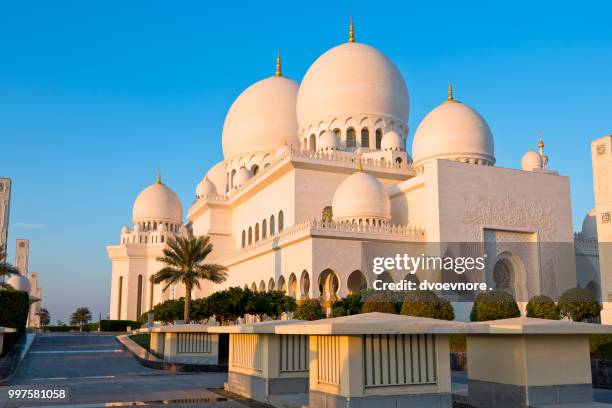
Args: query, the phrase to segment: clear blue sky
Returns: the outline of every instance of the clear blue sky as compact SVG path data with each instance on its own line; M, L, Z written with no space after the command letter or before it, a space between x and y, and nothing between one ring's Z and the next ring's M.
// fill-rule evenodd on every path
M224 117L233 99L250 84L273 73L276 50L281 47L285 74L299 81L311 63L324 51L346 40L348 16L354 15L357 40L376 46L393 59L405 77L411 97L410 140L420 120L445 97L448 80L453 80L456 98L470 104L485 117L494 133L498 166L517 167L522 154L537 142L537 129L543 130L551 168L571 177L574 223L577 227L593 202L589 141L612 132L612 6L610 2L456 2L318 1L300 2L41 1L0 3L0 175L13 178L9 257L12 261L15 238L31 239L31 270L40 272L45 302L54 320L65 319L78 306L89 306L93 313L107 316L110 269L104 246L118 242L120 228L130 222L132 202L138 193L154 180L158 168L187 208L193 200L195 186L209 167L221 159L221 134Z

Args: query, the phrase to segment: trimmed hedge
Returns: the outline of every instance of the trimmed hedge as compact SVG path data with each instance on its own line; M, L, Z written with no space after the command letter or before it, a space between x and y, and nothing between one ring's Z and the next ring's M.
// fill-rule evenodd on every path
M77 331L79 330L78 326L58 325L47 325L49 326L45 326L45 331L50 332L64 332Z
M543 295L536 295L529 301L526 307L527 317L554 320L560 320L560 313L554 301L550 297Z
M496 290L488 292L484 292L477 295L470 314L470 321L485 321L518 317L520 317L520 311L516 302L511 294L502 290Z
M100 320L100 331L107 332L123 332L127 331L127 327L129 326L133 329L138 329L141 325L137 321L125 320Z
M0 326L17 329L15 333L6 334L4 338L4 343L3 350L0 350L0 355L6 353L19 339L25 332L29 307L29 296L26 292L9 289L7 290L0 290Z
M296 310L294 316L295 319L300 320L309 320L309 321L322 319L325 318L325 314L323 310L321 305L317 299L309 299L298 302Z
M587 289L581 288L574 288L566 291L562 294L558 303L559 310L562 317L567 317L578 323L587 319L599 316L602 306L592 294Z
M402 306L400 312L402 315L445 320L453 320L455 316L453 308L449 301L438 296L433 291L427 290L416 290L408 293Z

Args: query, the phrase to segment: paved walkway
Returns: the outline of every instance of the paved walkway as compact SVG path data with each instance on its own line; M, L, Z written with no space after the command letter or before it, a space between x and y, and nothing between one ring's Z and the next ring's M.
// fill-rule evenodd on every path
M178 373L149 369L142 366L123 347L114 336L101 334L56 333L37 336L10 385L51 389L55 387L69 387L70 401L57 402L56 404L86 404L92 407L112 403L132 403L145 402L147 406L188 406L228 408L244 408L244 405L223 398L207 389L214 388L222 388L227 377L226 373ZM50 405L50 403L9 401L7 397L7 387L0 387L0 407L28 407ZM114 406L126 406L129 404L117 404Z

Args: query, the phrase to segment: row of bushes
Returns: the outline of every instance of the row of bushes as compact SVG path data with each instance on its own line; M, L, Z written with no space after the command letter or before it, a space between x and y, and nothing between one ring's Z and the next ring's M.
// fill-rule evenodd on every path
M130 320L100 320L99 325L100 331L105 332L126 332L129 326L132 330L138 328L142 325L139 322ZM84 328L89 325L85 324Z
M277 319L284 313L296 311L296 300L280 291L256 292L249 289L243 289L239 287L234 287L225 290L216 292L207 297L191 300L190 321L205 322L212 317L222 324L228 324L248 314L258 317L263 320L264 318ZM176 300L169 300L155 305L151 311L154 315L154 320L169 323L184 318L184 298ZM148 312L141 315L137 321L144 324L148 318Z
M0 290L0 326L17 329L15 333L5 334L3 342L3 347L0 351L0 355L6 354L25 332L29 308L29 297L27 292L13 290L13 289Z
M399 299L397 293L366 290L360 293L352 294L332 304L332 317L371 312L398 313L410 316L432 318L446 320L453 320L455 316L453 308L449 301L438 296L433 291L413 291L406 294ZM533 297L528 303L526 308L528 317L551 319L569 318L575 321L582 321L599 316L601 305L587 289L575 288L566 291L561 296L557 305L550 297L541 295ZM519 307L510 293L500 290L480 293L475 300L470 315L470 321L483 321L519 317L520 313ZM305 320L316 320L326 317L319 300L313 299L299 303L294 318Z

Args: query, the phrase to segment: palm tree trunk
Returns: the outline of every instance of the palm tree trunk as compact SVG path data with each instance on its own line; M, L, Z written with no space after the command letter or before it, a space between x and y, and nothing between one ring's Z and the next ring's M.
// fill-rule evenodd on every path
M189 323L190 321L191 296L192 284L188 281L185 285L185 290L186 290L185 294L184 311L184 319L185 323Z

